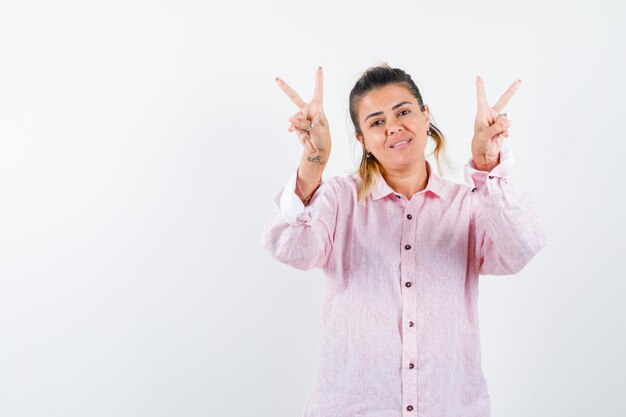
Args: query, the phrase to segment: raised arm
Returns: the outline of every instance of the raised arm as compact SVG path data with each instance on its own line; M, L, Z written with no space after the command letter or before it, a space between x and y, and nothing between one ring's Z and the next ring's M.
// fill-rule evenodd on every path
M273 199L276 210L266 225L261 238L261 243L272 256L281 262L302 270L308 270L315 267L323 268L328 260L332 250L338 201L336 184L326 183L321 178L330 154L331 142L328 123L323 111L322 103L323 95L323 74L320 66L316 73L316 80L313 98L309 103L305 103L295 91L279 78L275 78L278 84L300 110L290 119L291 124L289 132L295 131L304 148L304 152L299 165L285 186Z
M308 103L304 102L300 96L284 81L278 77L275 78L278 85L299 109L289 120L291 124L288 130L291 132L295 131L297 136L304 148L298 171L295 192L306 206L318 187L331 152L331 140L328 122L323 110L323 71L320 66L316 71L315 86L312 100Z
M511 125L504 114L499 114L520 85L520 80L515 81L492 108L488 106L483 80L478 76L476 81L478 106L474 137L472 141L472 157L466 166L466 179L472 188L472 209L470 239L473 246L472 256L479 275L506 275L518 273L546 244L546 238L537 212L531 201L530 196L518 187L512 177L513 155L509 145L504 146L503 140L509 136L508 129Z

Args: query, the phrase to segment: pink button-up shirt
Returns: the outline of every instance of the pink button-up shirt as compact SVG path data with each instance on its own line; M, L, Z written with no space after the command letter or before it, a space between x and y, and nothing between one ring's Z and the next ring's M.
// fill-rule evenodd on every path
M321 268L325 271L321 349L316 378L302 417L489 417L491 406L487 386L481 367L478 303L478 275L509 275L519 272L545 244L545 235L529 199L510 178L513 155L507 145L501 153L501 163L489 173L476 170L471 159L465 167L465 177L470 187L443 179L432 172L430 164L426 162L429 175L426 188L408 199L392 190L381 175L372 195L357 205L357 174L331 178L323 182L305 208L295 191L297 170L274 200L276 210L263 232L261 244L279 261L302 270Z

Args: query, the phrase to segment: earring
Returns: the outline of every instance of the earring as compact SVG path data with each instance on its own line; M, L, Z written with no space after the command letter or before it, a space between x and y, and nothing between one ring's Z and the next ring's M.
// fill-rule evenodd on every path
M368 158L368 160L371 156L372 155L371 152L366 151L366 158Z
M427 136L432 136L430 129L428 130L427 131Z

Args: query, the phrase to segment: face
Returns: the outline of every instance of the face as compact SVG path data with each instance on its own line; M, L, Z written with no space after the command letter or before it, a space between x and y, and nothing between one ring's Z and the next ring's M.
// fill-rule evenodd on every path
M425 105L425 110L422 112L416 99L404 85L392 84L387 86L371 91L361 100L358 106L358 118L363 136L356 134L357 140L364 144L366 149L373 154L382 165L385 170L402 169L412 166L417 162L424 159L424 151L427 141L427 131L429 127L429 108ZM409 140L407 144L394 145L403 140Z

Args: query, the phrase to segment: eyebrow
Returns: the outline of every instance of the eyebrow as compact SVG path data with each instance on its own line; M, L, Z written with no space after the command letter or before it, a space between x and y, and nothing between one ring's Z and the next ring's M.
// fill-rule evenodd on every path
M368 118L383 114L382 110L369 115L364 119L364 123L366 122ZM411 103L407 101L404 101L397 104L392 107L392 110L394 110L399 107L405 104L411 104Z

